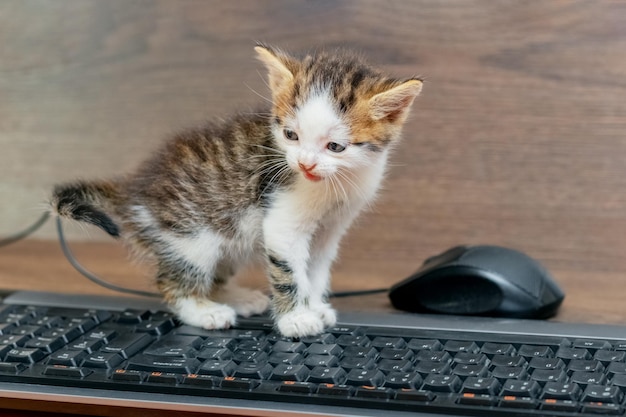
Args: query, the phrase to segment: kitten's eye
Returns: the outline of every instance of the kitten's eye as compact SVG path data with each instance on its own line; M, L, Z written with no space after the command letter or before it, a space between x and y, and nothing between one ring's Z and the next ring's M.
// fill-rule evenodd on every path
M329 142L327 145L327 149L328 149L333 152L338 153L343 152L346 148L346 146L339 144L335 142Z
M298 140L298 135L292 130L288 129L284 129L283 132L285 138L289 140L296 141Z

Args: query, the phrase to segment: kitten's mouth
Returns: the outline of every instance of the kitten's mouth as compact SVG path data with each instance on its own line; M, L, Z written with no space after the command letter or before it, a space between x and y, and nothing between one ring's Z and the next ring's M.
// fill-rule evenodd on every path
M316 182L322 180L322 177L305 170L302 171L306 179Z

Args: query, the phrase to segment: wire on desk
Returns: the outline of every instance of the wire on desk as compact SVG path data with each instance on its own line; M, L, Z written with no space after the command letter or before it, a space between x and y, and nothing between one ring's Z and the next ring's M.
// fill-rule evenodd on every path
M61 217L56 217L56 224L59 241L62 250L66 258L75 269L86 278L92 282L105 288L115 291L139 296L155 298L161 298L160 294L117 286L106 281L93 274L80 264L70 249L65 238ZM46 211L38 220L26 229L6 238L0 239L0 247L9 245L25 238L39 229L50 218L50 212ZM375 289L350 291L335 292L328 295L332 298L340 298L356 296L363 296L381 293L388 292L390 288L379 288Z

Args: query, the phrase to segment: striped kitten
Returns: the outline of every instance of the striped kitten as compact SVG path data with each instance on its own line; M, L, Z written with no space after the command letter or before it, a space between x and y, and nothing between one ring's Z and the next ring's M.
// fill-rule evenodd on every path
M237 314L246 316L263 312L271 304L277 328L283 335L296 337L317 334L336 322L336 314L327 300L331 267L341 238L361 209L373 199L383 176L390 148L397 142L411 104L421 90L422 82L418 79L398 80L384 75L349 53L321 53L298 59L270 46L259 45L254 49L268 70L272 107L256 114L238 114L228 120L180 133L130 176L106 181L78 182L56 186L50 205L58 215L97 225L113 236L123 238L133 250L152 259L157 267L156 284L168 304L184 323L209 329L229 327L235 323ZM239 287L230 279L243 265L260 258L265 262L272 292L271 300L261 292Z

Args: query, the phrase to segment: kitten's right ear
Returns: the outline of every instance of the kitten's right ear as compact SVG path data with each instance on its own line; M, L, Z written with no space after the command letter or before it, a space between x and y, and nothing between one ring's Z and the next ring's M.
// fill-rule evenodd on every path
M269 82L271 90L275 92L280 90L291 83L294 78L293 72L296 67L296 61L284 53L276 49L270 47L266 45L259 44L254 48L257 53L257 58L263 62L268 70L269 74Z

